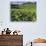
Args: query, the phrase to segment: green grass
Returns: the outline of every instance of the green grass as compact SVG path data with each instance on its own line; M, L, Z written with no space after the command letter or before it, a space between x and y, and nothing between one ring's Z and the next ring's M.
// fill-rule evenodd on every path
M18 5L20 4L11 4L11 21L36 21L36 17L37 19L36 14L36 3L31 2L27 2L25 3Z

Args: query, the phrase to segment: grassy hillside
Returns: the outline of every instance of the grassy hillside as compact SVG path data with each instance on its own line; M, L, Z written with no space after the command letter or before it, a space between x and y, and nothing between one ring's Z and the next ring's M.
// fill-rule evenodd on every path
M11 4L11 21L36 21L36 2L24 2L26 3L18 4Z

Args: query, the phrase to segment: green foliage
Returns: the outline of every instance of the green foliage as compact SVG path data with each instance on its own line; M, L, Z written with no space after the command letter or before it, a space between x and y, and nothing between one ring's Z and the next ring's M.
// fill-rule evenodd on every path
M36 4L35 3L31 3L30 1L30 3L26 2L28 3L24 3L19 5L20 4L11 5L11 21L35 21L36 19Z

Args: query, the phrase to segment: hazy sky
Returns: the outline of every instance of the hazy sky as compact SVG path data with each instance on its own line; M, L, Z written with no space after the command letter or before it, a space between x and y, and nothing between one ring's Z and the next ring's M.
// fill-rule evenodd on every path
M33 39L38 37L42 37L45 38L46 36L46 0L29 0L33 2L36 1L37 3L37 12L36 10L37 16L37 21L33 23L34 22L11 22L10 19L10 2L13 1L30 1L28 0L0 0L0 7L1 5L0 10L0 31L4 29L5 28L9 27L13 32L15 29L20 30L23 32L23 42L24 46L26 42L27 44L27 42L32 40Z

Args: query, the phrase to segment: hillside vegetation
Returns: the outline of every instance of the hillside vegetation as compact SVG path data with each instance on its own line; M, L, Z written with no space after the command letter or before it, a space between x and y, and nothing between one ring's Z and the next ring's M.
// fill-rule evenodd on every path
M36 2L24 2L26 3L18 4L11 4L11 21L36 21Z

